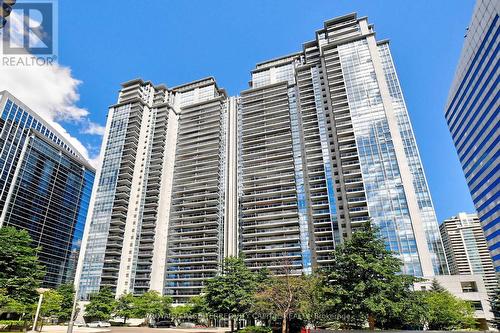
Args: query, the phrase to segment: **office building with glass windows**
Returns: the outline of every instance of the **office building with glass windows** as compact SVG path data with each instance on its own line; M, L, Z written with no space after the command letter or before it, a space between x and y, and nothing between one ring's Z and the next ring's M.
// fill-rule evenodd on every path
M95 170L78 152L72 145L38 114L6 91L1 91L0 96L0 221L0 226L10 226L27 230L33 241L33 245L41 248L39 254L40 262L44 265L46 273L43 283L43 287L54 288L63 283L71 283L74 278L95 174Z
M402 272L418 276L431 276L449 272L433 206L416 143L387 41L376 41L372 25L366 19L350 14L326 22L313 41L304 43L302 51L257 64L253 71L250 86L237 97L229 97L211 77L170 88L139 79L123 83L117 103L110 107L102 151L104 156L91 206L90 225L81 267L82 272L79 287L83 300L102 286L111 286L118 297L125 292L141 293L152 289L172 296L175 303L185 303L191 296L200 294L206 280L216 275L225 256L242 254L247 265L253 270L267 268L278 274L285 265L297 274L312 272L331 263L333 249L363 224L371 222L377 226L389 249L395 252L404 262Z
M491 296L498 287L498 283L492 261L480 222L476 214L459 213L455 216L448 218L440 225L440 229L451 275L480 275L483 279L486 289Z
M469 189L486 237L496 271L500 274L500 203L499 199L500 187L499 181L500 177L500 148L499 144L500 136L499 96L500 92L498 85L500 71L498 70L500 41L500 2L493 0L478 0L475 6L473 16L466 35L462 51L445 109L445 115L465 176Z

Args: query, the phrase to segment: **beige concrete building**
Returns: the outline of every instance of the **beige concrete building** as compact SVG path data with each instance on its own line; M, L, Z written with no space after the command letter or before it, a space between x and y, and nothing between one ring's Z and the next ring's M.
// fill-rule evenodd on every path
M445 220L440 226L441 233L449 265L451 274L468 275L480 275L483 279L488 293L491 294L499 287L497 278L491 257L480 221L476 214L460 213Z

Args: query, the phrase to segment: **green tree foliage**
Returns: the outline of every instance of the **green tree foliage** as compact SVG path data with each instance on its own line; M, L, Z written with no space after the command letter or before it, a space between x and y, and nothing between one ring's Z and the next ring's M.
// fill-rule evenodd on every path
M127 320L132 317L133 317L135 313L135 309L134 304L135 306L135 301L134 296L130 293L126 293L122 295L116 300L113 312L116 317L120 317L123 318L123 324L126 324Z
M190 320L193 315L194 315L193 310L193 306L190 304L184 304L186 305L181 305L173 307L171 311L170 315L176 326L177 326L185 320Z
M265 282L260 290L256 293L255 298L254 311L258 316L269 315L281 319L282 327L282 333L289 333L289 324L291 316L300 314L301 310L301 306L304 307L310 295L308 293L308 282L306 276L295 276L291 274L289 267L285 265L283 272L280 276L274 276L270 278Z
M39 316L40 314L41 324L37 326L40 331L42 330L45 318L52 317L57 317L61 309L62 304L63 300L63 296L55 290L50 289L43 293L43 298L41 306Z
M441 285L435 277L432 281L430 291L438 292L442 292L446 291Z
M233 257L229 257L224 259L220 274L213 278L207 281L204 293L205 298L208 309L213 313L218 314L225 314L231 316L231 331L234 331L234 319L239 317L250 310L252 305L253 295L257 287L257 275L253 273L246 267L242 258Z
M335 260L327 272L326 305L330 307L330 312L336 314L343 328L361 328L367 320L372 330L376 324L383 326L391 321L391 318L399 317L404 310L401 302L409 296L415 278L399 274L402 264L401 260L397 258L387 249L383 240L377 237L376 231L369 224L365 224L361 230L355 232L351 238L336 248L334 255Z
M25 310L38 300L38 294L37 289L40 285L44 276L44 268L40 264L38 260L38 254L39 248L33 247L31 238L26 230L18 230L13 227L2 227L0 230L0 287L10 299L9 303L11 309L17 308L17 311L27 311Z
M299 305L299 315L306 321L316 327L324 323L328 315L328 308L325 304L325 277L319 274L312 274L314 275L304 276L302 278L304 286L304 292L300 294Z
M191 308L191 312L194 314L203 315L207 315L210 313L210 309L209 309L205 298L203 294L201 295L191 297L188 304Z
M500 284L499 284L493 296L491 297L490 302L491 307L493 315L494 315L493 325L499 330L500 330Z
M470 328L475 325L474 315L474 311L472 307L469 303L454 296L447 291L432 291L424 292L424 304L426 312L425 319L427 326L430 330L452 330Z
M169 314L170 312L172 301L171 297L167 296L162 296L156 291L149 291L135 298L135 309L134 311L136 315L142 318L145 318L148 323L152 320L157 320Z
M106 287L102 287L99 292L90 295L90 300L89 304L85 308L85 317L89 318L91 321L106 320L110 319L114 308L115 302L114 295L110 288Z
M72 311L74 298L75 294L75 290L73 284L62 284L57 288L57 292L62 296L61 308L57 315L59 322L68 322L70 319Z
M43 317L52 317L52 316L56 317L61 309L62 302L63 300L63 296L59 294L56 290L49 289L43 293L43 297L42 304L40 310L40 316Z

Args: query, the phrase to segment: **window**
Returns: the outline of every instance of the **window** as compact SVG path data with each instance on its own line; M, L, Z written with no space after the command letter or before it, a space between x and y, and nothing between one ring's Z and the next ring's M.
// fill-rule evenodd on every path
M471 306L472 306L475 311L483 311L483 307L482 306L481 301L470 301Z
M462 291L465 293L473 292L477 292L478 291L476 282L474 281L464 281L466 282L461 282Z

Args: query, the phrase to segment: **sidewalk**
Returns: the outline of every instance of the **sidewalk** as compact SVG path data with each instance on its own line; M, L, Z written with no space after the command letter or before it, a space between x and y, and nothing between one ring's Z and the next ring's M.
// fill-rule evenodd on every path
M80 327L74 326L73 331L73 332L78 333L91 333L104 332L108 332L111 330L108 328L98 328ZM42 333L64 333L66 332L68 327L67 326L51 325L43 326Z

